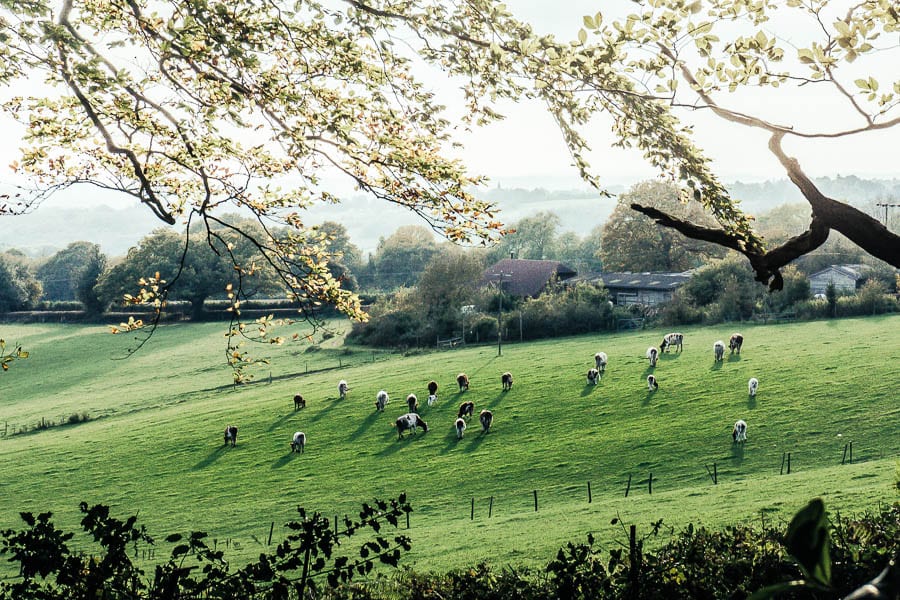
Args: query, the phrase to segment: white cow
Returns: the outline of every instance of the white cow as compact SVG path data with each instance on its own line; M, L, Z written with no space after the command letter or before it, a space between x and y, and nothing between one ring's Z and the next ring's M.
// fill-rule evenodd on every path
M757 392L759 382L757 378L753 377L748 380L748 386L749 396L755 397Z
M603 352L599 352L594 355L595 360L595 364L596 368L601 374L604 373L608 362L608 358L606 353Z
M591 368L587 373L587 380L589 384L593 385L597 385L600 379L600 375L599 371L595 368Z
M714 359L716 362L723 361L724 357L725 345L723 341L720 340L715 342L713 347L714 349Z
M303 453L305 448L306 440L306 434L303 432L295 432L292 439L291 444L291 452Z
M462 439L466 428L466 421L462 418L457 418L455 422L455 427L456 431L457 439Z
M647 349L646 354L646 358L648 358L650 363L651 368L657 365L659 353L655 346L652 346Z
M380 390L376 396L376 403L375 403L377 411L382 412L384 411L386 405L390 402L388 393L384 390Z
M651 374L647 376L647 381L649 391L654 391L658 390L659 385L655 376Z
M348 383L344 380L340 380L338 386L339 395L341 400L345 399L346 395L349 390Z
M742 443L746 441L747 437L747 423L743 420L739 420L735 422L733 429L733 443Z

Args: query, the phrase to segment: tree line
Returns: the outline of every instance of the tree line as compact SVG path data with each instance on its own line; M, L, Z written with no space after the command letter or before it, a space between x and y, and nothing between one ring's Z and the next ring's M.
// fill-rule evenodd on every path
M678 272L698 270L690 281L662 311L663 320L672 324L749 318L754 311L780 312L810 296L806 276L830 264L871 263L871 278L882 281L884 293L897 291L892 269L838 236L785 270L783 290L768 293L755 284L748 264L729 256L721 246L684 237L673 230L658 227L650 218L630 208L631 203L664 206L679 193L675 187L655 180L637 184L621 195L609 219L584 236L560 231L558 218L552 211L542 211L513 223L508 234L491 248L466 248L438 241L430 229L406 224L380 240L376 250L365 259L341 223L327 221L313 228L316 243L322 243L329 275L345 289L363 295L371 323L356 327L359 341L381 345L419 345L466 330L472 341L494 339L500 326L514 339L597 330L615 325L606 294L585 289L569 294L556 290L529 302L478 285L484 267L506 257L557 260L582 273L601 272ZM123 257L109 259L91 242L75 242L44 260L32 259L13 249L0 255L0 312L46 307L81 310L94 317L112 308L121 308L126 294L134 297L143 279L157 274L170 288L167 299L187 302L191 319L205 319L208 300L221 300L220 311L230 306L224 282L240 283L244 301L287 298L287 291L251 240L224 225L211 233L196 226L186 237L170 229L160 229L145 237ZM803 204L786 204L760 215L756 224L771 240L786 240L801 230L809 216ZM700 205L690 200L679 208L681 216L702 224L704 217ZM520 315L507 324L493 317L501 306ZM233 216L228 222L246 231L259 226ZM619 312L619 317L635 316L633 310Z

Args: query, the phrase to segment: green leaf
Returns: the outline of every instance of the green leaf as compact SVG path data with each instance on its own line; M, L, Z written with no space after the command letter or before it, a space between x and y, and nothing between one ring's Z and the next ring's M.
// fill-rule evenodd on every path
M811 501L795 515L788 527L786 538L786 547L788 551L798 562L806 577L816 582L826 586L830 584L831 571L830 558L830 539L823 500L817 498Z

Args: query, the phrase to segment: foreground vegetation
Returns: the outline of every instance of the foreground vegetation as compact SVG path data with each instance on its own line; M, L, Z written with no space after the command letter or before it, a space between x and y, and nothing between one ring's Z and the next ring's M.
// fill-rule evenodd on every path
M896 316L741 328L747 340L742 354L713 365L711 342L728 337L733 328L687 328L684 353L664 356L656 370L661 390L649 394L644 379L649 371L643 352L664 332L646 331L503 346L500 358L494 345L399 357L342 347L336 337L311 350L299 344L273 352L268 372L259 373L255 384L233 387L223 366L220 324L165 326L136 356L120 361L123 339L100 328L35 325L4 329L4 337L28 347L32 354L0 379L0 421L12 427L87 412L90 421L14 435L0 441L0 469L5 499L0 527L17 527L19 511L53 511L61 527L76 529L78 502L109 503L117 515L137 514L153 532L204 530L237 565L265 551L272 528L276 542L298 505L333 517L356 513L360 501L406 493L413 508L408 532L413 548L403 561L418 570L448 570L488 560L496 565L541 566L566 542L582 540L589 531L605 547L621 539L621 526L609 525L614 516L646 533L659 518L671 527L781 524L811 497L823 495L832 511L855 512L892 500L900 441L892 369L898 358ZM460 399L453 382L460 370L470 374L473 389L464 396L495 412L494 431L480 437L475 422L460 442L451 428ZM411 391L425 398L424 384L433 377L440 385L438 404L420 409L431 430L399 441L391 422L406 409L401 400ZM598 349L610 354L610 366L599 386L586 386L584 375ZM737 417L749 422L749 440L743 448L732 447L730 430ZM309 436L305 455L290 454L288 442L297 429ZM221 432L229 422L241 427L236 448L223 448ZM375 393L384 387L393 399L385 415L374 412ZM502 394L498 375L508 369L515 375L513 390ZM751 375L761 379L758 397L749 399L745 385ZM336 382L343 378L351 383L347 401L338 401ZM302 392L309 408L294 412L291 397ZM853 463L841 465L844 447L853 440ZM792 472L780 475L786 451L792 454ZM715 486L706 467L717 473Z

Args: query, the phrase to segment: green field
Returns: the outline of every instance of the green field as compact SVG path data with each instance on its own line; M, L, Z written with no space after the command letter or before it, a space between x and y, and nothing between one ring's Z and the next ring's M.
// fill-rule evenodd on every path
M0 466L0 528L19 526L18 511L53 511L61 525L76 526L79 501L110 504L119 517L136 513L158 538L177 531L204 530L233 546L227 555L238 563L259 553L274 521L276 541L298 505L330 515L350 514L362 501L408 493L414 510L409 531L414 549L403 561L424 569L445 569L479 562L544 565L561 545L592 532L607 544L623 537L621 526L609 525L615 515L644 529L660 518L672 526L785 520L812 496L823 496L830 509L850 512L895 499L900 446L900 406L896 380L900 346L900 316L736 328L745 335L744 353L714 365L712 343L733 333L735 325L685 328L684 353L663 355L655 371L661 389L648 393L646 347L659 343L663 330L584 336L505 346L484 346L403 356L342 347L338 336L313 353L297 341L269 351L272 364L257 372L256 383L235 388L224 360L223 323L164 326L134 357L119 361L129 339L107 334L107 328L57 325L1 325L0 337L26 347L32 354L0 376ZM495 412L493 433L481 437L476 416L462 441L456 440L453 424L462 397ZM406 410L403 398L417 392L430 431L399 441L391 422ZM58 422L77 412L91 415L90 422L13 435L20 428L48 420ZM600 349L609 355L609 367L599 386L586 386L585 374ZM731 426L738 417L748 421L748 441L742 449L731 445ZM289 439L299 429L309 436L305 455L290 454ZM222 447L222 431L229 422L239 426L238 445ZM441 385L436 406L425 406L426 382L433 378ZM384 414L375 413L374 398L383 387L393 398ZM462 396L456 392L455 375L467 371L472 389ZM756 399L747 398L747 380L754 375L761 381ZM501 393L500 373L514 373L513 390ZM352 388L346 400L336 398L338 380L346 379ZM853 464L840 465L847 442L853 441ZM293 394L303 393L309 407L293 411ZM791 474L780 475L785 452L791 452ZM720 483L713 485L707 471L715 462ZM586 502L590 481L593 503Z

